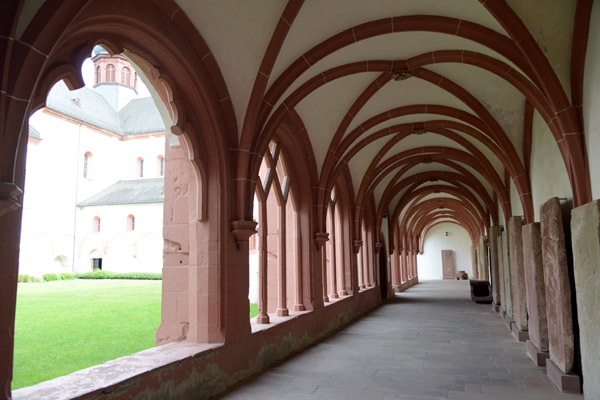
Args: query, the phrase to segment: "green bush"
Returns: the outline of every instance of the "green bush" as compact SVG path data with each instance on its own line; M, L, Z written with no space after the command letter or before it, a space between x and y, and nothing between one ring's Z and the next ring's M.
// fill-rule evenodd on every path
M107 271L99 270L95 270L92 272L83 273L75 275L77 279L120 279L143 280L162 280L162 275L158 273L140 272L118 273Z
M31 281L31 277L29 275L25 274L19 274L18 277L18 282L21 283L29 282Z
M37 277L35 276L31 276L30 278L30 282L41 282L43 281L42 278Z
M70 280L75 279L75 274L71 273L61 273L60 275L60 279L63 280Z
M47 273L49 274L44 274L42 277L44 282L52 281L56 281L60 279L57 274L51 273Z

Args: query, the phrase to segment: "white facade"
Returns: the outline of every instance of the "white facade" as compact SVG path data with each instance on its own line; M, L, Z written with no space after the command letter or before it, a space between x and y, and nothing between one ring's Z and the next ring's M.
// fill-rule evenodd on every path
M146 132L126 132L114 132L87 122L78 114L68 115L55 109L45 108L30 116L30 127L34 128L28 144L19 273L40 276L45 273L82 272L92 270L92 258L102 258L102 269L121 272L133 271L146 272L161 272L163 247L162 231L163 221L163 201L149 203L131 204L135 199L127 199L121 204L78 207L77 205L121 180L145 180L149 178L160 178L164 172L165 139L164 128L148 132L148 123L144 128ZM73 106L85 111L85 106L95 108L96 104L82 104L104 101L101 96L86 88L70 92L60 82L54 90L67 94L73 102ZM101 230L97 232L93 222L97 216L101 221ZM128 220L129 215L134 217L135 225L133 231ZM141 160L143 160L143 176L139 175ZM114 110L115 120L118 124L118 110Z

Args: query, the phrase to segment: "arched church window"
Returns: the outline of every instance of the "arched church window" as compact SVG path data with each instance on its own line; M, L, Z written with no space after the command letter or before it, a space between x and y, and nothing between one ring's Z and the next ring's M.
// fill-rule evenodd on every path
M106 82L115 82L115 69L114 65L110 64L109 63L106 67Z
M135 216L131 214L127 216L127 231L130 232L135 230Z
M131 76L130 69L127 67L123 67L121 71L121 83L127 86L131 86L130 81Z
M101 221L100 217L97 216L93 218L92 228L93 232L100 232L101 228Z
M83 178L91 179L92 175L92 167L93 157L92 153L88 151L84 154L83 163Z
M98 85L101 81L101 70L100 66L98 66L96 67L95 78L95 84Z
M158 166L159 176L162 177L164 176L165 160L163 156L159 154L158 159Z
M142 157L139 157L137 160L137 177L139 178L143 178L144 174L144 161Z

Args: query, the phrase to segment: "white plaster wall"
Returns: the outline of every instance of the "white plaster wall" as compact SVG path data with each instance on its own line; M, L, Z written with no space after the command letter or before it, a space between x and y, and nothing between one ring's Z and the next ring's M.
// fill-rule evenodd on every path
M552 197L559 197L572 199L572 193L565 165L561 156L557 145L551 132L538 112L536 111L533 118L532 152L531 157L531 175L532 193L535 221L540 222L540 208L542 204Z
M512 215L515 216L520 216L524 215L524 213L519 194L515 184L513 180L511 178L510 181L510 195Z
M79 208L77 214L77 235L78 245L76 271L83 272L90 271L92 267L90 254L95 250L103 254L103 270L119 272L162 272L163 256L163 239L162 235L163 219L163 203L154 203L152 204L136 204L89 207ZM127 232L127 215L135 215L135 230ZM93 232L93 219L96 215L101 218L101 232Z
M443 279L441 250L453 250L457 269L457 271L464 270L472 277L471 258L471 241L470 237L465 229L453 223L443 223L434 227L427 233L424 243L424 254L417 256L418 274L420 280ZM448 232L448 236L445 236L445 232Z
M19 273L40 276L45 273L69 272L88 268L89 259L82 263L82 243L87 241L91 226L77 215L75 205L120 180L135 179L137 159L141 157L145 159L144 178L155 178L160 176L158 156L164 156L165 135L147 135L142 139L121 140L41 110L30 116L30 124L40 133L41 141L30 140L28 146L22 230L20 249ZM158 222L151 225L146 233L152 235L137 244L143 248L157 249L156 262L162 264L162 203L153 213L152 218ZM120 271L136 270L160 272L161 268L148 261L149 269L138 269L135 262L130 266L123 266ZM88 169L88 178L83 178L83 157L88 150L93 156ZM106 244L101 241L92 245L103 253ZM55 261L57 257L63 257L67 260L61 264ZM124 221L119 227L124 234L126 225ZM141 214L135 208L127 214ZM78 230L83 236L75 235Z
M586 137L586 142L593 199L600 198L600 152L600 72L600 4L595 2L592 9L585 64L583 103L584 126Z

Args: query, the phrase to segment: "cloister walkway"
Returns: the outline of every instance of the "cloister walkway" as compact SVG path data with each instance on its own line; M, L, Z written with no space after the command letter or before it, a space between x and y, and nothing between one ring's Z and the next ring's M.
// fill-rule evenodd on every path
M428 281L420 283L342 331L287 361L271 369L256 379L238 388L223 398L230 399L260 399L264 400L363 399L373 400L406 399L416 400L437 399L534 400L583 399L582 395L562 394L556 390L542 368L536 367L527 356L525 344L517 342L506 328L498 314L492 313L490 304L476 304L470 300L468 281Z

